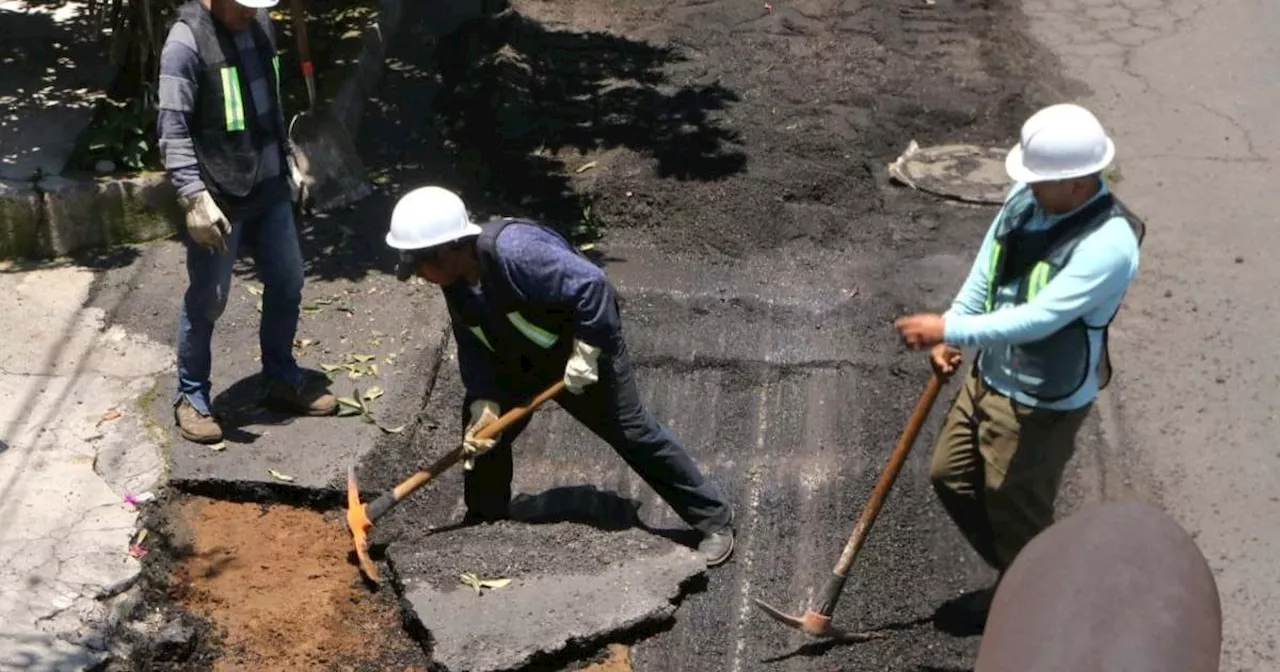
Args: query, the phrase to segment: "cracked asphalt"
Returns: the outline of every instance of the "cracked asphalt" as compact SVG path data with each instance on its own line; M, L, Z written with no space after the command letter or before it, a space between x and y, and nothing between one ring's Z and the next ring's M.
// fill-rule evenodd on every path
M1274 288L1280 284L1280 269L1268 256L1276 246L1274 185L1280 140L1273 113L1280 99L1273 68L1280 11L1274 4L1232 0L1023 0L1032 34L1060 57L1066 75L1089 87L1079 100L1096 110L1117 141L1121 196L1149 223L1141 270L1112 336L1114 362L1120 372L1099 413L1110 428L1110 453L1133 465L1127 476L1110 475L1105 495L1134 494L1158 502L1193 534L1213 569L1222 599L1224 623L1223 671L1259 670L1280 668L1280 617L1273 606L1280 597L1280 493L1276 485L1280 456L1276 448L1275 392L1280 366L1265 350L1279 324Z

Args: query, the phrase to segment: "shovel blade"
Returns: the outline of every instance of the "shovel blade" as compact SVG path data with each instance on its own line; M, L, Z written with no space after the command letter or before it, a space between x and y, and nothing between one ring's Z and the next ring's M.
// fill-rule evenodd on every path
M347 503L346 521L348 529L351 534L360 569L369 580L376 584L380 584L380 576L376 565L368 554L369 542L368 534L372 527L372 523L367 514L364 504L360 502L354 466L350 466L348 476Z
M314 211L322 212L350 205L372 194L372 186L366 178L367 172L345 127L333 116L324 112L304 112L294 117L289 128L289 136L293 146L293 155L302 177L302 185Z

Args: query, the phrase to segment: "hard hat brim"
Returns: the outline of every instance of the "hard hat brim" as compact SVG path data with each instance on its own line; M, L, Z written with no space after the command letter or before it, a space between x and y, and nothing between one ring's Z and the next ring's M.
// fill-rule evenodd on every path
M1007 156L1005 162L1006 172L1014 181L1028 184L1032 183L1071 179L1085 176L1100 172L1108 167L1113 161L1116 151L1113 141L1109 137L1106 141L1106 150L1104 155L1098 162L1069 171L1050 174L1039 173L1026 166L1024 162L1024 155L1020 144L1012 147Z
M386 244L394 249L410 251L426 249L453 242L467 237L479 235L483 230L477 225L469 222L462 230L453 234L447 234L423 241L415 241L411 243L399 240L392 231L388 231L385 238Z

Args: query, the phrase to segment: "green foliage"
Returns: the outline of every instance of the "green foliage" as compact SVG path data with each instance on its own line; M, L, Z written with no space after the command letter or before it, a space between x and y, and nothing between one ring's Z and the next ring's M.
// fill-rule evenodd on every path
M117 167L133 171L160 169L160 159L155 140L155 127L157 100L154 83L143 83L139 94L127 102L103 101L98 121L88 131L84 144L83 164L89 169L97 162L104 159L115 163Z

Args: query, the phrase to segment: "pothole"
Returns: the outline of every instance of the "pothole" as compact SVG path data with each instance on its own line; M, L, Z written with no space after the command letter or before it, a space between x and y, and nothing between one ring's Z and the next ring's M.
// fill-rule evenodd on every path
M148 519L149 542L147 588L144 603L146 615L134 624L134 654L117 669L214 670L387 670L427 672L428 654L406 628L396 598L389 589L370 591L349 559L351 540L336 512L325 514L284 504L243 503L180 495Z

